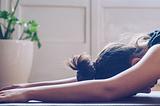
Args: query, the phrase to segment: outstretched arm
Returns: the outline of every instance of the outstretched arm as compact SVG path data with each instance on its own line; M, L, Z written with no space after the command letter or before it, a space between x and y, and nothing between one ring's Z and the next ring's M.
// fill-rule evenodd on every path
M76 77L71 77L73 78L68 78L59 80L51 81L44 81L40 82L28 83L16 84L10 85L12 86L7 86L3 88L0 89L0 91L5 90L13 89L18 88L26 88L30 87L45 86L52 85L63 84L68 83L77 82L77 81Z
M50 86L35 87L20 89L16 89L4 91L0 92L0 102L25 102L29 100L52 101L50 102L82 102L107 101L116 99L128 96L135 93L144 88L147 87L154 82L159 78L160 78L160 65L159 67L160 59L160 45L156 45L152 47L151 47L149 51L146 54L137 64L123 72L109 79L101 80L95 80L78 82L67 84L54 85Z

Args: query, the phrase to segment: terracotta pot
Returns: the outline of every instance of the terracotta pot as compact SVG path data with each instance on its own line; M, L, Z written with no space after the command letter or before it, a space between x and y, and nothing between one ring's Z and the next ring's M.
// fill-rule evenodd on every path
M30 73L32 65L33 55L33 48L34 50L33 42L25 40L0 40L0 88L6 86L13 84L22 83L27 83Z

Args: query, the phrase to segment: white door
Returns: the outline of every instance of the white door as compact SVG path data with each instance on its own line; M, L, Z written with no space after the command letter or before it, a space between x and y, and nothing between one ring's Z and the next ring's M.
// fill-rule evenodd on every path
M90 14L90 0L20 0L19 6L18 7L16 13L20 19L27 21L34 19L40 26L39 30L38 35L42 44L42 48L38 49L36 43L35 44L34 58L33 62L32 71L29 80L29 82L46 80L53 80L75 76L75 71L66 68L64 62L75 54L77 54L81 53L85 51L89 53L90 51L90 20L89 22ZM20 28L21 30L20 26L17 32L16 30L16 35L17 33L20 37ZM16 0L13 0L13 1L15 5Z
M92 43L92 56L95 57L96 57L97 53L107 44L110 42L117 40L118 36L121 34L128 32L135 33L139 33L148 32L152 31L156 29L160 29L160 1L158 0L92 0L91 7L92 7L91 12L91 19L92 27L91 25Z

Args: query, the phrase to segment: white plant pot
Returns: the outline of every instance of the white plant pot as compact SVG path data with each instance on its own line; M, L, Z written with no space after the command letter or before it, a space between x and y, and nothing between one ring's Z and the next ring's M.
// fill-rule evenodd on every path
M33 55L33 48L34 50L33 42L25 40L0 40L0 88L6 86L13 84L22 83L27 83L30 73L32 65Z

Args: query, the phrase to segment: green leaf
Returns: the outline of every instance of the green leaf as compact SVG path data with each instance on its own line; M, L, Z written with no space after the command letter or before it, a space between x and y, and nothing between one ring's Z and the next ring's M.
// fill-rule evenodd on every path
M17 22L19 23L18 24L22 26L23 25L26 23L22 20Z
M10 32L14 29L7 28L8 32Z
M32 38L31 41L37 41L38 45L38 49L39 48L43 45L40 43L39 37L38 39L37 33L34 33Z
M18 24L22 26L23 24L24 26L24 28L25 26L26 28L25 23L22 19L21 21L17 21Z
M34 19L33 21L32 19L31 25L35 27L38 27L39 26Z
M24 24L25 24L24 20L21 20L21 23Z
M21 22L17 23L22 26L22 23Z
M0 39L3 39L3 33L1 28L1 24L0 26Z
M14 30L15 32L15 28L12 28L10 32L13 33Z
M4 39L8 39L12 37L10 37L11 33L9 36L9 32L10 33L8 29L12 28L11 27L11 22L13 18L15 12L18 4L19 2L19 0L17 0L14 10L11 14L10 17L6 17L10 19L9 23L8 24L7 29L4 35Z
M29 21L27 22L27 26L31 25L31 23L33 22Z
M38 28L32 27L31 26L28 30L32 33L33 32L38 32Z
M36 37L37 38L35 34L35 32L32 37L31 41L36 41Z
M0 11L0 18L7 19L9 14L7 11Z
M38 42L38 47L39 49L42 45L39 40Z
M9 16L7 20L8 24L10 21L11 20L11 24L14 25L19 22L17 17L15 16L13 16L12 21L11 18Z
M24 31L24 33L29 34L31 36L32 33L28 30L28 29Z

